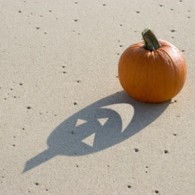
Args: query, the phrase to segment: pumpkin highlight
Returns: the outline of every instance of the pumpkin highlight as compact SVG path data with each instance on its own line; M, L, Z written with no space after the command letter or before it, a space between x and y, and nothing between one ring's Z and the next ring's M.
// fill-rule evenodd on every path
M123 88L127 93L129 95L135 99L145 102L156 103L167 101L177 95L182 88L185 82L186 78L186 65L185 60L183 55L175 46L168 42L163 40L158 40L150 29L145 29L142 34L144 42L140 42L132 45L124 51L119 60L118 68L118 72L119 80Z

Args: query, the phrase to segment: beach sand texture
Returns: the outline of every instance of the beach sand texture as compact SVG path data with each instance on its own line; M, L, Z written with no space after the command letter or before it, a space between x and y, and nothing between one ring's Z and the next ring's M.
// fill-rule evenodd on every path
M24 195L28 194L39 195L149 195L157 194L166 195L195 195L195 66L194 62L195 44L195 1L191 0L111 0L59 0L55 1L43 0L0 0L0 99L0 195ZM169 41L182 51L186 59L188 72L185 85L181 92L169 102L158 104L147 104L135 101L124 93L118 79L118 63L120 56L125 49L132 44L142 40L141 33L146 28L151 28L158 38Z

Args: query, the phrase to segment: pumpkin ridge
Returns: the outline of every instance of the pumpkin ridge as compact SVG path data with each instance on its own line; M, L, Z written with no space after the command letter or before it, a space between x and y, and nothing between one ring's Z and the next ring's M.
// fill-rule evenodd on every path
M174 83L175 87L175 91L174 94L178 93L177 92L178 84L176 77L176 72L177 72L173 61L169 53L163 49L162 49L164 53L166 53L167 56L171 62L172 69L174 70L174 78L175 82Z
M126 82L121 82L121 78L122 79L120 75L120 71L121 72L120 70L118 76L119 76L119 80L121 84L125 89L126 87ZM127 53L130 48L128 48L125 54L125 59L123 60L123 64L126 64L126 62L128 58L128 57ZM119 65L120 65L122 60L120 60L124 57L122 55L119 61Z

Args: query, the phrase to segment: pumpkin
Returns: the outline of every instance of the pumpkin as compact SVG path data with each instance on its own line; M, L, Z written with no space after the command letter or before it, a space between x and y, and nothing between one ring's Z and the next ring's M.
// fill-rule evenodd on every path
M150 29L145 29L142 33L143 41L132 45L127 48L122 54L119 60L118 69L118 74L119 80L124 90L132 97L140 101L154 103L158 103L170 100L179 93L183 86L185 82L186 78L186 65L184 57L182 53L175 46L168 42L164 40L158 40L154 34Z

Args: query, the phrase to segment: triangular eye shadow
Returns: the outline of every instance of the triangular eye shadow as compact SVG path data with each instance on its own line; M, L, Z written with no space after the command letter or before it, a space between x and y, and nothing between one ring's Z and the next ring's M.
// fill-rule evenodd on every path
M104 126L106 122L107 122L109 118L100 118L98 119L97 119L102 126Z
M93 147L95 137L95 133L92 134L81 141L84 143L92 147Z
M76 127L81 125L87 123L87 121L82 119L77 119L75 126Z

